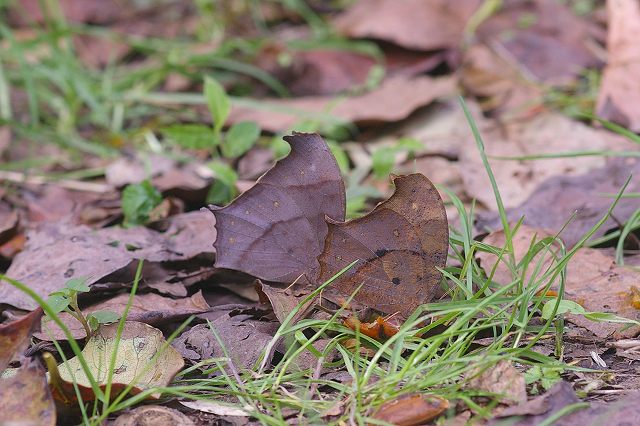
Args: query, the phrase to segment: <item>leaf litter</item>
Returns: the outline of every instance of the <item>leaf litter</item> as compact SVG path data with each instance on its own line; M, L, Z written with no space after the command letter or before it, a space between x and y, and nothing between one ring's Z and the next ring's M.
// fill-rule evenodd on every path
M275 40L256 48L245 45L230 61L215 53L205 72L220 78L222 92L255 98L233 98L233 112L227 121L214 114L214 128L196 124L203 110L182 108L180 92L200 90L203 59L213 52L229 52L223 38L202 42L202 28L218 28L217 23L199 26L208 14L177 2L161 9L149 4L124 9L111 4L61 2L61 9L70 22L98 25L122 34L70 32L79 62L94 72L114 63L143 82L146 70L163 63L144 38L198 35L200 41L189 49L173 50L170 69L154 75L151 85L163 91L122 97L133 114L122 122L130 133L121 132L116 111L108 133L100 112L77 108L87 118L70 122L81 138L95 136L106 145L127 154L114 163L88 156L68 160L67 152L51 144L25 149L32 142L22 127L2 126L0 150L9 170L0 174L8 183L0 189L0 266L44 298L72 278L86 277L91 292L81 294L79 309L86 315L104 309L123 312L138 260L145 259L139 290L127 317L160 327L165 336L179 321L194 314L196 324L171 343L183 353L169 363L179 367L179 358L193 364L217 358L223 368L235 368L262 381L252 368L260 362L263 350L279 337L268 357L274 364L292 348L290 338L283 338L280 323L298 326L337 317L346 328L387 345L402 335L402 321L421 303L445 298L457 289L446 286L459 265L449 262L447 280L441 281L439 271L446 265L447 215L454 229L464 222L446 189L451 189L467 205L477 199L477 232L494 231L481 242L492 247L505 246L490 186L460 108L451 98L461 92L468 96L490 157L522 157L571 151L604 151L609 155L633 155L636 146L576 114L595 108L599 115L634 130L633 50L627 43L637 16L632 2L607 1L608 23L600 4L558 3L550 0L466 3L357 1L343 11L311 5L309 11L323 17L346 44L305 45L301 40L321 33L311 13L302 24L281 4L260 5L260 22L248 18L258 16L239 8L222 7L229 33L254 36L268 28ZM600 219L631 172L636 170L635 158L607 159L604 156L570 157L550 160L489 159L513 223L524 214L524 222L513 239L514 257L520 262L535 240L558 235L570 249ZM583 367L602 368L605 364L619 374L615 378L592 380L587 373L562 373L590 398L616 399L624 387L636 388L632 371L620 366L636 360L633 347L637 326L587 320L585 316L565 312L564 358ZM638 319L639 293L632 256L617 264L611 248L580 248L569 262L565 284L566 301L588 312ZM544 369L537 372L543 377L525 387L534 374L520 363L495 364L473 391L485 394L505 393L524 403L520 406L498 405L491 415L526 415L521 424L535 424L579 401L567 381L525 403L524 387L531 394L547 388ZM426 422L419 412L433 402L449 417L470 418L471 411L433 395L399 388L380 397L365 414L399 424ZM376 351L352 338L328 347L328 338L313 341L291 364L313 379L334 378L334 383L354 383L355 378L339 368L334 371L319 361L339 362L337 354L375 358ZM328 147L316 136L291 136L292 154L266 171L285 150L260 133L247 142L235 137L237 128L223 134L238 145L212 138L231 123L254 121L266 132L322 130L339 158L342 177ZM267 230L246 235L250 254L230 261L223 235L248 205L265 212L256 225ZM234 417L245 421L269 414L264 405L224 405L220 401L203 401L196 416L187 410L188 420L164 407L158 415L186 423L210 411L208 420ZM119 203L124 186L146 182L161 195L125 230L114 225L130 214ZM620 421L633 416L634 395L620 399L620 407L598 403L562 418L559 424L585 423L602 416ZM38 40L25 17L41 22L44 16L32 1L16 14L11 7L8 20L20 37L2 44L23 47ZM593 239L606 242L638 209L634 198L623 198ZM0 285L4 324L11 330L16 308L33 309L37 305L5 282ZM298 176L281 164L295 160L302 172L320 165L319 179L330 177L332 190L294 178L284 185L288 175ZM323 422L356 417L349 396L333 401L321 409ZM35 153L50 160L34 174L11 171L12 163ZM193 212L207 201L225 204L238 192L247 191L219 212L234 212L230 220L217 221L208 212ZM495 267L491 286L509 286L514 273L501 261ZM352 260L361 259L348 272L310 299L310 292ZM432 204L435 217L414 224L413 204ZM21 90L11 91L11 108L27 115L27 96ZM320 148L319 158L306 158L309 144L296 151L295 138L306 137ZM497 256L479 249L476 258L489 275ZM546 335L532 349L547 356L559 356ZM317 404L336 392L315 384L308 391ZM280 413L288 421L305 420L311 411L287 408ZM544 269L554 261L559 245L533 259ZM273 214L274 202L296 205L292 217ZM52 51L21 53L31 64L39 65ZM13 84L18 81L11 54L2 60ZM47 341L35 340L26 355L53 348ZM286 381L277 392L290 402L295 392ZM587 86L606 63L596 105L598 87ZM78 167L97 167L86 178L73 178ZM84 335L66 314L60 314L78 339ZM313 328L301 328L294 338L303 343ZM363 387L385 377L364 373ZM395 193L384 169L405 175L395 178ZM635 236L632 231L622 254L631 254ZM345 221L381 201L369 215ZM352 205L354 193L366 194L356 210ZM418 189L419 199L401 195L408 188ZM394 145L402 137L416 139L402 148ZM24 347L8 355L14 367ZM557 287L536 296L552 300ZM517 389L501 377L514 376ZM427 271L421 285L415 271ZM3 119L11 116L0 101ZM256 292L253 278L263 278ZM293 97L275 99L287 90ZM122 414L115 422L133 421ZM635 178L628 190L638 192ZM258 241L269 241L270 253ZM36 358L19 360L24 367ZM527 269L525 284L535 273ZM605 55L605 24L609 24Z

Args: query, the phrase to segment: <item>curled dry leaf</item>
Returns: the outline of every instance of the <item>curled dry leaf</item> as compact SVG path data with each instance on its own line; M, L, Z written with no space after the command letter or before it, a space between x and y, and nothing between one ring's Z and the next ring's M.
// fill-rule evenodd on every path
M325 282L354 261L359 260L351 269L336 279L331 286L344 294L351 295L362 283L362 288L355 295L354 300L380 311L391 314L398 312L406 317L421 304L430 300L435 294L441 275L439 268L445 268L448 246L448 223L443 203L437 190L423 174L413 174L394 178L395 192L388 200L380 204L370 213L363 217L343 223L328 219L329 229L323 252L319 259L321 271L317 282Z
M214 244L216 251L216 267L241 270L262 279L279 282L292 282L302 274L316 270L318 266L316 259L322 251L327 230L325 216L344 221L345 207L345 190L337 164L324 140L317 134L296 133L284 138L291 146L291 153L279 162L256 182L254 186L242 194L228 206L221 208L210 206L216 220L217 239Z
M0 374L6 368L14 357L22 352L28 346L32 332L39 326L40 318L44 312L39 308L32 312L9 323L5 324L0 324Z
M426 424L442 414L449 406L449 402L444 398L434 395L409 394L401 396L380 406L372 416L375 419L399 426L409 426Z
M128 312L127 320L141 322L154 326L173 321L178 321L191 315L207 311L210 307L200 291L190 297L178 299L174 299L151 293L135 295L131 306ZM122 314L129 300L129 294L121 294L108 300L90 306L82 310L84 316L101 311L107 311ZM67 338L63 331L52 321L43 321L41 332L34 335L41 340L66 340ZM74 338L78 339L86 337L85 331L79 321L66 312L62 312L58 315L70 330Z
M120 340L116 341L117 323L99 327L96 334L89 339L82 352L95 380L104 389L108 375L108 369L113 351L117 352L112 381L113 396L125 389L129 384L133 384L131 393L136 394L150 388L167 386L184 365L182 357L174 348L167 344L160 330L141 322L126 321ZM76 400L71 373L75 376L84 401L93 400L95 396L92 390L91 385L80 364L78 357L74 357L57 367L48 365L51 376L51 383L54 389L54 397L63 401ZM160 393L152 393L149 398L156 399L160 397Z
M39 360L34 358L24 358L21 365L11 377L0 378L0 425L39 425L43 426L56 424L56 408L49 389L44 369L41 365Z

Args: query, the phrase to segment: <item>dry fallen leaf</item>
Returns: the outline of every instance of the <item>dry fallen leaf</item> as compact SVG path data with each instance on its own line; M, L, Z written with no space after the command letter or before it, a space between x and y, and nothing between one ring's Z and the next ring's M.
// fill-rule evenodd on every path
M344 223L329 220L329 231L322 254L319 258L321 272L317 282L323 283L355 260L359 262L332 283L331 287L349 296L362 284L362 288L353 298L358 302L385 313L392 314L398 312L406 317L421 304L431 300L437 288L442 273L436 268L443 268L446 262L448 246L448 227L445 209L437 190L423 174L414 174L393 178L396 189L391 198L380 204L370 213L363 217Z
M560 237L568 247L572 247L603 217L613 202L614 196L621 188L630 175L634 175L626 191L631 192L640 192L640 180L637 176L640 169L640 161L635 158L620 158L609 162L605 167L593 170L583 175L571 176L556 176L548 179L538 186L528 199L517 207L507 210L508 221L516 221L524 216L524 223L533 228L542 228L554 233L564 229ZM610 230L618 227L620 223L624 223L638 207L637 199L623 198L618 203L613 212L613 218L609 218L595 233L593 238L601 237ZM475 226L482 232L501 228L500 218L497 212L479 213Z
M344 221L345 203L344 187L337 164L324 140L317 134L297 133L284 139L291 145L291 153L279 162L256 182L254 186L242 194L228 206L222 208L210 207L216 219L217 238L214 243L216 251L216 267L240 270L262 279L280 282L292 282L301 275L318 269L316 258L322 251L327 230L325 216Z
M587 125L570 119L558 113L542 112L527 120L514 120L501 125L487 120L479 119L487 156L519 157L523 156L578 151L613 151L637 148L628 141L607 131L594 129ZM531 161L489 159L506 208L516 207L526 200L545 180L554 175L577 176L606 165L606 159L598 156L591 157L547 159ZM482 202L484 206L492 210L496 209L495 198L481 158L476 149L461 150L460 166L466 193Z
M38 308L32 312L8 323L0 324L0 374L17 355L21 355L23 350L29 345L31 336L34 330L39 327L40 319L43 313L42 308Z
M234 107L229 118L229 122L254 121L264 130L275 132L288 131L294 124L312 117L327 116L337 122L353 122L357 124L396 121L406 118L415 110L436 100L454 96L457 92L455 77L443 77L435 78L424 76L409 78L405 76L398 76L384 80L378 88L361 95L342 99L331 97L310 97L287 100L276 99L270 100L260 100L261 104L268 104L273 107L259 109L242 106Z
M456 48L461 44L464 30L468 20L481 2L476 0L404 0L400 2L392 0L360 0L335 19L334 23L339 32L349 37L375 39L388 41L409 49L418 50L432 50L448 48Z
M184 414L175 409L163 406L155 405L145 405L126 412L118 416L113 423L113 426L151 426L155 425L172 426L195 426L195 423Z
M282 82L293 96L311 96L334 95L362 85L366 82L370 72L376 61L373 57L352 51L346 50L333 50L327 49L292 51L286 51L282 46L270 46L263 50L257 60L259 65ZM285 67L278 59L284 54L290 55L291 59Z
M496 51L502 51L505 58L509 58L522 72L536 80L550 84L572 83L586 68L592 68L600 64L591 46L599 33L597 26L588 19L575 14L571 7L555 0L516 0L504 3L498 11L483 22L477 29L477 34L480 39L495 47Z
M251 369L261 357L265 348L279 327L279 323L275 321L266 321L256 320L244 315L231 316L227 314L220 316L211 322L213 327L224 345L224 351L208 324L198 324L178 337L172 344L184 357L194 362L202 361L214 357L225 357L225 350L236 369Z
M141 322L151 325L156 326L173 321L179 321L191 315L207 311L210 307L205 300L200 291L190 297L178 299L174 299L151 293L135 295L127 316L127 320ZM82 310L84 316L100 311L107 311L122 314L129 300L129 294L121 294L107 300L90 306ZM41 340L67 340L66 336L55 322L43 320L41 332L34 335ZM75 339L80 339L86 337L85 331L79 321L67 313L62 311L58 316L66 325Z
M36 425L41 426L56 425L56 408L48 386L45 371L37 358L24 358L20 367L9 377L0 377L0 425Z
M374 419L399 426L409 426L426 424L441 415L449 406L449 402L444 398L434 395L411 394L398 397L381 405L372 415Z
M250 416L251 409L250 407L244 408L221 403L216 401L206 400L195 400L193 401L178 401L183 405L194 410L201 411L203 412L225 417L246 417Z
M564 407L580 401L573 390L572 385L565 381L559 381L544 394L536 397L528 401L524 401L519 405L508 407L503 411L498 413L497 417L526 416L513 423L508 423L522 426L529 425L537 425L546 418L560 410ZM493 420L489 425L496 425L500 424L500 420L497 421Z
M531 228L525 225L521 225L518 229L516 234L512 236L511 242L513 246L515 264L519 264L523 257L525 257L534 243L553 235L549 232L544 230ZM493 281L504 285L511 283L514 279L513 275L506 262L509 258L509 254L505 252L500 262L497 256L492 253L481 251L476 256L488 277L494 269ZM544 272L550 266L554 256L548 251L541 251L531 261L531 265L537 265L527 269L527 273L523 280L527 284L534 273L536 268L540 265L538 275ZM502 249L506 245L504 230L500 230L491 233L482 240L483 243ZM553 252L557 251L552 248ZM517 278L521 278L518 274Z
M595 250L583 249L578 251L568 266L565 288L565 297L578 303L590 312L606 312L613 313L619 316L635 320L640 320L640 312L635 298L640 280L640 272L635 268L615 265L614 260L611 256L600 255L594 254ZM599 337L603 338L612 336L617 339L635 337L640 330L639 326L626 327L621 324L602 322L593 322L579 315L567 315L567 320L589 330Z
M486 392L499 395L503 403L514 404L522 403L527 401L526 387L524 375L513 366L510 361L502 360L493 366L482 371L477 369L473 370L469 373L470 379L466 386L467 388Z
M619 123L634 132L640 131L640 84L637 77L640 73L640 46L637 42L637 36L640 32L640 6L636 0L607 0L607 7L609 31L607 42L607 65L604 70L598 98L597 109L598 115L606 119Z
M167 386L184 365L182 357L174 348L167 344L161 331L144 323L130 321L126 320L120 341L115 341L118 323L99 327L96 333L87 341L82 353L97 383L104 388L108 375L108 369L113 351L117 352L112 379L113 396L133 383L131 393L136 394L150 388ZM91 400L95 398L89 381L80 364L78 357L74 357L57 367L58 376L50 370L52 386L55 398L64 401L75 401L75 394L72 382L72 374L74 375L85 401ZM149 397L158 400L160 392L154 392Z
M95 231L83 226L73 227L63 222L44 225L27 234L28 242L24 250L15 257L6 275L27 285L42 297L46 297L51 293L62 288L69 279L81 277L86 279L87 285L91 285L112 273L124 270L129 266L137 264L137 259L145 259L148 266L158 262L177 261L191 259L201 254L213 253L212 243L215 239L212 216L201 211L172 216L168 221L169 225L163 233L142 227L126 229L118 227L106 228ZM0 283L0 300L21 309L33 309L38 305L23 293L6 283Z

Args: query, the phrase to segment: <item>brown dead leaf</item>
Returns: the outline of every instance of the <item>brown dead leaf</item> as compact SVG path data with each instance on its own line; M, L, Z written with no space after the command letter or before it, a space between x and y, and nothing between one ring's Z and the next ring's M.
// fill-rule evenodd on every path
M34 358L24 358L21 367L17 369L14 375L0 378L0 425L27 425L52 426L56 425L56 408L49 389L45 372L38 359Z
M264 130L275 132L286 131L296 123L313 116L327 115L339 121L353 122L357 124L396 121L404 119L415 110L432 102L437 99L450 97L456 94L455 78L451 77L432 78L427 76L410 78L399 76L386 80L376 89L362 95L340 99L329 97L312 97L287 100L261 100L259 103L273 107L257 109L245 106L234 107L229 118L229 122L254 121Z
M483 99L481 104L483 110L498 114L508 113L517 117L526 116L531 110L539 108L542 101L543 92L534 82L522 75L520 71L511 63L490 47L482 44L477 44L466 50L463 55L460 78L462 86L471 94Z
M13 209L9 204L4 202L0 202L0 245L5 243L15 236L18 230L19 220L19 216L17 210Z
M193 212L171 217L166 232L158 232L142 227L127 229L116 227L94 231L84 226L74 227L64 223L44 224L28 234L28 241L25 250L17 254L6 275L27 285L43 297L63 287L70 278L83 277L87 279L87 285L91 285L117 271L123 270L136 263L136 259L144 259L151 263L192 259L200 254L213 252L212 241L216 240L211 215L203 212ZM32 309L36 307L35 302L9 284L0 283L0 300L21 309Z
M262 52L258 60L259 65L286 85L292 95L297 96L312 96L335 95L365 84L372 68L376 62L371 56L347 50L333 50L325 49L288 52L281 46L271 46ZM284 54L290 55L291 61L284 67L277 59Z
M522 426L529 425L538 425L546 418L552 415L566 406L576 403L580 401L573 390L572 386L568 382L560 381L553 386L544 394L536 397L528 401L524 401L519 405L508 407L497 415L501 418L515 416L526 416L519 420L516 418L514 423L509 424ZM499 420L493 420L489 425L497 425L501 424Z
M158 405L147 405L138 407L119 415L113 423L113 426L151 426L155 425L172 426L195 426L195 423L186 415L175 409Z
M38 328L41 317L43 313L42 308L38 308L32 312L8 323L0 324L0 375L16 355L21 355L29 344L31 336L34 330Z
M640 273L632 268L616 265L613 256L600 249L580 248L568 263L564 297L582 305L589 312L608 312L631 319L640 319L640 312L634 298L636 286L640 280ZM599 337L608 337L612 334L618 338L635 336L640 329L635 327L620 331L624 327L620 324L590 321L579 315L567 315L568 320L589 330ZM538 241L548 235L545 231L533 229L523 225L513 239L515 262L519 262L527 252L534 237ZM512 273L503 261L498 264L493 280L499 283L506 284L513 280ZM498 259L492 254L483 252L478 254L483 269L489 274ZM486 237L483 242L499 248L505 245L504 231L498 231ZM552 263L552 257L549 252L540 253L531 262L536 265L540 262L543 273ZM526 280L532 277L532 268L528 268ZM557 283L551 288L557 290ZM541 255L544 259L540 260Z
M591 45L599 34L598 28L587 19L576 15L569 6L554 0L516 0L504 3L498 12L494 14L482 23L477 30L478 37L494 47L496 51L504 51L504 58L510 58L522 72L536 80L550 84L559 84L572 82L586 68L593 68L599 64Z
M113 377L112 395L116 395L130 384L134 384L131 393L136 394L150 388L167 386L184 365L182 357L173 347L167 345L161 331L144 323L130 321L126 321L120 340L115 341L118 324L100 326L97 331L87 342L82 353L96 381L103 388L108 377L108 368L113 351L117 352ZM49 368L54 397L63 401L75 401L75 394L70 371L74 374L85 402L95 398L90 383L81 366L78 357L74 357L57 367L57 371ZM149 398L156 399L160 398L160 393L152 393Z
M634 424L640 415L640 393L636 390L630 390L629 394L616 401L598 402L593 402L590 407L579 410L562 417L554 422L554 426L573 426L577 425L586 426L598 426L602 425L613 426L626 426ZM540 424L532 422L530 423L515 423L516 426L526 426Z
M640 6L636 0L607 0L607 6L609 31L607 41L607 65L604 70L598 98L597 109L598 115L604 118L618 123L635 132L640 131L640 84L636 76L640 74L640 46L637 42L637 35L640 31Z
M184 357L194 362L199 362L214 357L225 357L225 350L236 369L251 369L261 357L267 344L273 337L279 326L279 322L255 320L246 315L231 316L227 314L220 316L211 322L213 327L224 345L224 351L208 324L198 324L178 337L172 344Z
M640 271L631 267L615 265L614 260L611 256L602 255L591 249L580 249L568 264L567 279L565 286L565 297L578 303L590 312L609 312L629 319L640 320L640 312L635 298L640 280ZM590 321L579 315L567 315L568 320L591 331L597 336L602 338L612 336L616 339L634 337L640 332L640 327L636 326L625 328L622 324Z
M148 178L150 179L154 187L165 195L179 198L185 201L200 205L204 203L208 188L211 182L211 175L209 170L204 166L196 162L180 165L174 160L160 155L151 155L145 158L139 156L135 157L123 157L110 164L105 171L105 176L108 183L116 188L120 188L128 184L139 183Z
M551 112L543 112L526 121L511 121L502 126L495 122L480 120L481 129L487 155L494 156L512 157L576 151L590 151L636 149L629 141L606 131L594 129L582 123L570 119L560 114ZM506 208L518 206L528 198L545 180L554 175L573 176L581 175L606 164L606 159L598 156L577 158L563 158L526 161L489 159ZM467 194L479 200L488 208L492 210L496 209L495 198L481 158L476 149L461 150L460 164L463 180Z
M334 281L330 286L349 296L362 284L362 288L353 298L358 302L388 314L399 312L406 317L421 304L430 300L436 291L441 275L438 269L445 266L448 247L448 227L445 209L437 190L424 175L414 174L393 178L396 189L394 195L365 216L348 222L341 223L328 219L329 229L322 254L319 258L321 269L318 284L328 280L355 260L360 260L355 266Z
M602 250L586 248L582 248L576 252L568 266L570 272L568 278L569 282L576 281L591 282L611 269L614 263L614 259ZM512 236L515 263L519 263L528 252L533 241L539 241L554 234L545 230L532 228L521 224L516 234ZM512 274L504 260L498 263L496 268L497 256L486 252L481 252L476 255L487 275L495 268L494 281L505 285L513 280ZM483 243L499 248L505 247L504 230L491 233L483 239ZM546 251L538 253L531 262L533 266L540 264L540 271L544 272L553 260L550 252ZM530 279L533 271L528 270L526 280ZM507 258L508 254L504 253L503 259Z
M278 321L282 324L286 318L310 293L309 289L303 287L296 284L285 288L281 288L258 281L256 287L262 303L269 302ZM296 316L298 318L304 317L312 306L317 302L317 299L312 299L302 306ZM265 298L268 300L261 300Z
M334 23L339 32L349 37L356 38L369 38L388 41L409 49L420 50L432 50L448 48L456 48L461 44L464 30L466 23L481 2L474 0L404 0L400 2L392 0L360 0L344 13L336 18Z
M606 167L592 170L585 174L574 176L556 176L548 179L538 186L525 202L515 208L506 210L508 221L516 221L524 216L524 223L533 228L546 229L555 233L564 227L560 237L568 247L572 247L603 217L615 198L611 194L617 193L630 175L634 176L627 189L628 192L640 192L640 180L637 176L640 169L640 160L633 158L621 158L608 162ZM609 218L595 233L593 238L601 237L610 230L618 227L620 223L624 223L638 207L637 199L623 198L618 203L613 212L613 218ZM476 226L481 232L501 228L500 219L497 213L479 213ZM571 223L565 223L576 213ZM497 178L499 186L504 181Z
M483 370L476 369L469 373L470 380L465 387L499 395L503 403L512 404L522 403L527 401L526 387L524 375L514 367L510 361L503 360L492 366Z
M439 396L434 395L408 394L396 398L383 404L373 413L372 418L381 421L400 426L407 426L420 425L428 423L442 414L449 406L449 402L445 399Z
M516 265L528 253L531 246L536 242L554 235L544 230L531 228L525 225L521 225L518 229L516 234L512 236L513 254ZM502 260L499 261L497 256L491 253L485 252L478 252L476 256L480 262L480 266L485 270L487 276L495 269L493 277L494 282L507 285L515 279L507 263L510 255L505 251ZM500 249L504 247L506 243L503 229L491 233L482 240L485 244L491 245ZM540 271L543 272L550 266L554 256L546 250L537 254L531 261L531 265L540 265ZM529 281L536 268L528 268L525 283Z
M210 307L205 300L200 291L189 298L174 299L151 293L135 295L127 316L127 320L145 323L151 325L156 326L173 321L179 321L191 315L207 311ZM107 311L122 314L128 302L129 294L121 294L108 300L90 306L82 310L84 316L101 311ZM43 321L41 332L34 335L41 340L66 340L67 338L64 332L53 321ZM71 332L75 339L80 339L86 337L86 333L80 322L67 313L63 312L59 316Z
M79 224L81 220L83 210L88 206L106 200L119 198L116 192L101 193L71 190L57 185L46 185L27 187L23 188L21 194L23 202L26 204L26 219L31 223L64 221L69 220L75 224Z
M318 269L316 258L322 251L327 230L325 216L344 221L345 203L344 187L337 164L324 140L317 134L296 133L284 138L291 146L291 153L279 162L256 182L254 186L224 208L210 207L216 219L217 240L215 240L216 258L216 267L240 270L262 279L280 282L292 282L301 275Z

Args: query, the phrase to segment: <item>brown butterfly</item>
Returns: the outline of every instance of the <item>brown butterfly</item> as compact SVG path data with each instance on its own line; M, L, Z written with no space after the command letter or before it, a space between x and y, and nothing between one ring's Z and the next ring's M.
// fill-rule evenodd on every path
M396 189L393 195L368 214L352 221L344 222L345 206L344 188L337 165L326 144L318 134L296 134L284 138L292 147L291 154L279 162L256 182L254 186L224 208L211 207L216 219L217 239L214 245L217 253L216 266L240 270L266 280L290 283L303 273L311 283L320 284L332 277L354 260L359 262L330 285L346 296L362 285L354 300L380 311L408 316L417 306L433 298L441 276L439 269L445 266L448 248L448 225L443 202L433 184L423 174L413 174L394 178Z

